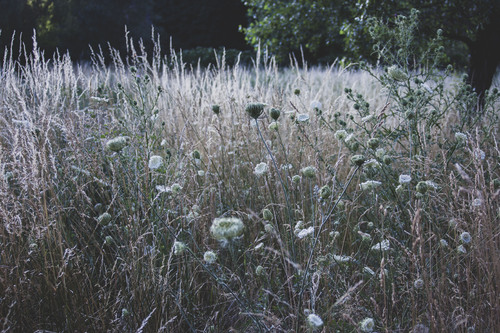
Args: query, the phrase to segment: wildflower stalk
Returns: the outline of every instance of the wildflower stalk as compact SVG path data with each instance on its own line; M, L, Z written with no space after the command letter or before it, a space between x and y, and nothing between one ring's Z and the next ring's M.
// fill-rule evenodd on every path
M318 232L317 232L310 250L310 253L304 271L300 290L299 295L299 299L298 303L297 310L298 311L297 316L299 315L302 305L303 295L305 289L305 285L308 273L314 252L316 246L320 236L322 229L333 213L339 203L342 199L345 193L353 178L356 174L360 167L359 165L358 165L348 180L344 187L342 192L333 206L327 214L327 215L322 218L322 221L320 226Z
M270 156L279 178L285 197L287 208L287 215L288 219L290 222L291 216L291 208L289 200L288 193L287 189L283 180L275 159L263 136L259 127L258 121L259 120L255 119L256 127L259 135ZM294 238L293 231L290 227L290 240L292 248L292 258L295 258L295 250L293 236Z

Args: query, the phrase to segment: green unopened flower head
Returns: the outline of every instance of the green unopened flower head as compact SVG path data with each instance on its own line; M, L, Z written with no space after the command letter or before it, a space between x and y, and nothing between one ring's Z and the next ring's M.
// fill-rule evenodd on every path
M309 167L303 167L305 168L301 169L302 175L307 178L314 178L316 175L317 170L316 168L312 166L307 166Z
M121 151L127 145L130 140L130 138L126 136L119 136L117 137L112 139L108 141L107 141L106 145L108 149L112 151L117 152Z
M247 103L245 110L248 114L248 115L254 119L256 119L259 117L260 117L264 110L265 104L261 103L249 103L248 105Z
M372 138L368 140L368 145L371 149L375 149L379 146L380 142L381 141L377 138Z
M212 104L212 108L211 106L213 112L217 115L220 113L220 106L216 104L214 104L213 106Z
M388 75L393 79L396 81L404 81L408 78L406 74L399 68L395 65L394 65L388 68Z
M425 181L419 181L416 187L417 192L424 194L428 191L429 187L427 182Z
M455 134L455 138L458 144L462 145L466 144L468 139L466 134L460 132L456 132Z
M234 238L238 237L242 235L244 230L244 225L241 219L233 217L224 217L220 218L216 218L213 222L210 231L213 237L218 240L230 240Z
M362 166L364 163L366 159L365 158L363 155L355 155L351 157L351 161L354 165L358 166Z
M321 198L326 200L327 199L332 195L332 191L330 187L327 185L325 185L320 189L319 194Z
M269 111L269 114L271 118L275 121L277 121L280 116L280 110L275 108L271 108Z
M198 150L194 150L192 153L192 156L193 158L198 160L201 159L201 154Z
M100 224L106 224L110 222L112 218L111 214L108 213L108 212L104 212L106 213L101 214L97 219Z
M292 177L292 181L295 185L296 184L300 183L301 177L300 175L295 175Z
M262 217L263 215L264 220L271 221L273 220L273 214L270 209L265 208L262 212Z

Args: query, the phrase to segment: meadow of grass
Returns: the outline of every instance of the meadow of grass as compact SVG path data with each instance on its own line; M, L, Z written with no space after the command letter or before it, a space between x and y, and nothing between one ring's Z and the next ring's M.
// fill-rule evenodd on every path
M213 332L444 332L498 332L500 328L500 245L499 202L498 91L491 89L479 118L474 115L476 97L453 69L408 71L404 66L384 69L294 66L281 70L264 54L258 53L253 67L226 67L222 56L216 66L206 69L184 67L180 55L161 56L158 48L150 56L130 42L126 59L111 50L108 65L100 52L90 66L77 66L65 55L46 61L36 48L18 62L7 55L0 69L0 326L4 332L61 331Z

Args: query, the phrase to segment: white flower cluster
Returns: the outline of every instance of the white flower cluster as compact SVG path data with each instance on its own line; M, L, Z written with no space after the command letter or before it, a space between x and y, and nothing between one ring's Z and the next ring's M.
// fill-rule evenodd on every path
M220 218L216 218L213 222L210 231L213 237L218 240L223 241L232 239L240 236L243 234L244 226L243 222L239 218L231 217L224 217Z

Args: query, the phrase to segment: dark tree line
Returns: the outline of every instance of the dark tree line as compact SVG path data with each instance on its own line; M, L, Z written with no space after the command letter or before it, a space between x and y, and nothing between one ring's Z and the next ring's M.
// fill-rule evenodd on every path
M247 49L243 34L238 31L239 25L246 25L246 10L241 0L194 0L188 1L166 0L0 0L0 45L8 45L15 30L18 36L22 32L24 41L29 44L35 28L39 45L49 56L57 49L62 52L68 50L75 59L86 59L89 55L89 45L107 47L108 41L114 47L121 49L125 46L125 25L134 39L142 38L150 41L152 26L161 37L163 46L168 48L171 36L174 48L190 49L198 46L211 47L223 47L239 49Z

